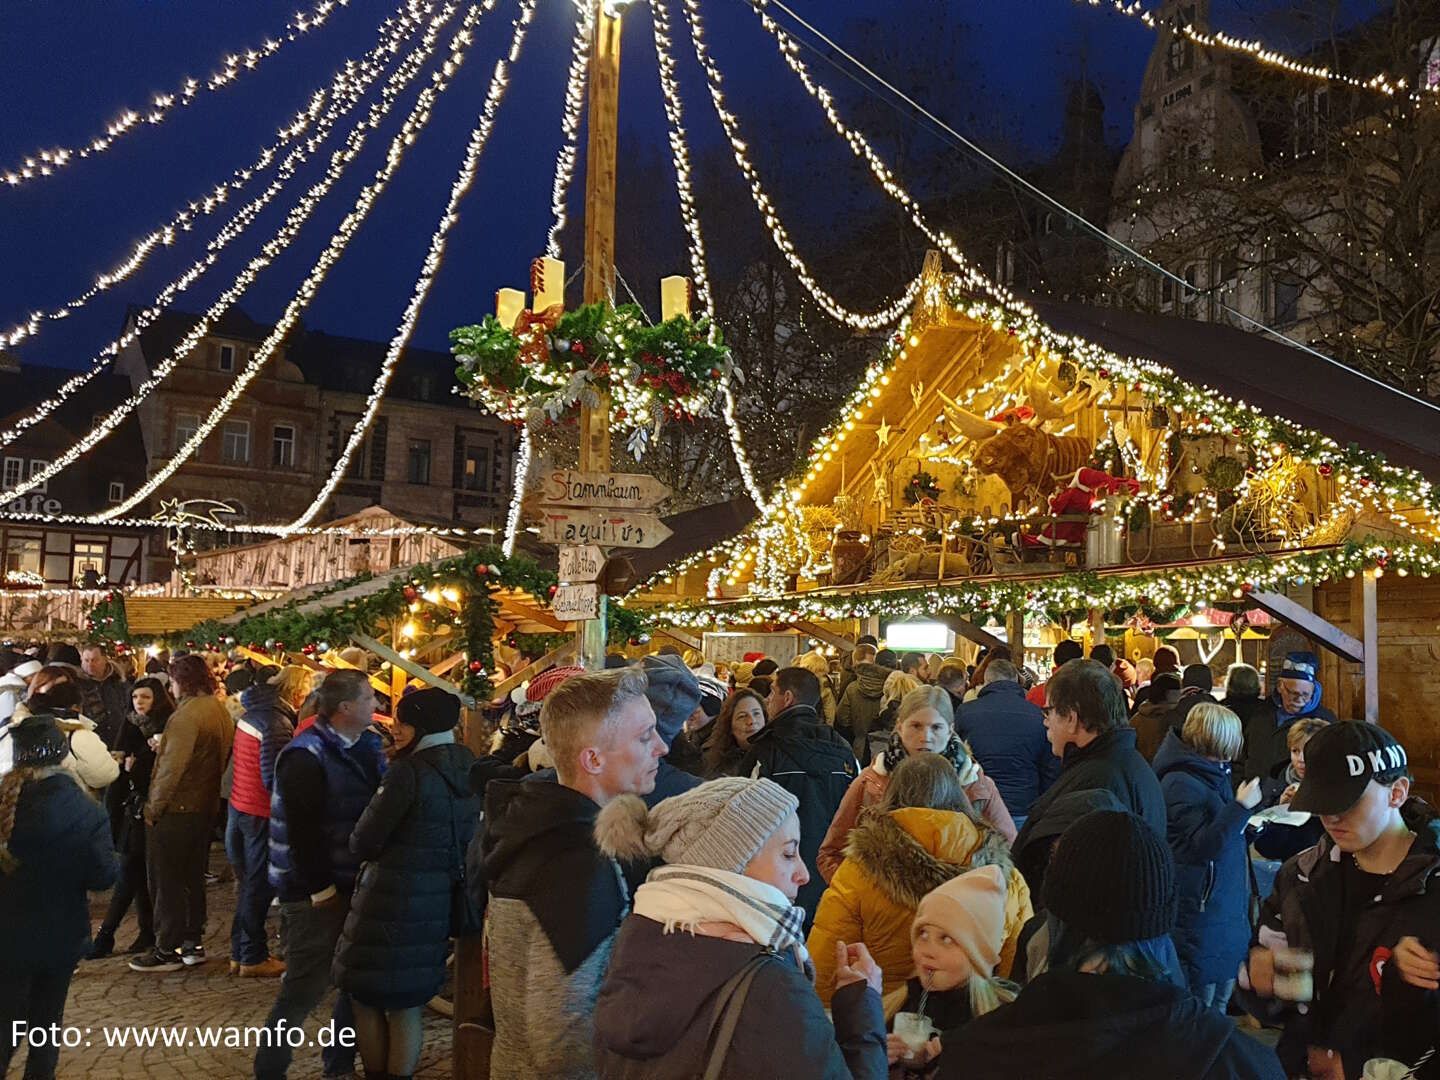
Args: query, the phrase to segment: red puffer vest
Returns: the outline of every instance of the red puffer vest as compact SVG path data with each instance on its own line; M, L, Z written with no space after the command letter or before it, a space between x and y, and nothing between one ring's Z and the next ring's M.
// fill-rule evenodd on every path
M233 749L233 772L230 805L240 812L263 818L270 818L270 794L263 782L260 765L261 740L264 734L247 719L240 720L236 727Z

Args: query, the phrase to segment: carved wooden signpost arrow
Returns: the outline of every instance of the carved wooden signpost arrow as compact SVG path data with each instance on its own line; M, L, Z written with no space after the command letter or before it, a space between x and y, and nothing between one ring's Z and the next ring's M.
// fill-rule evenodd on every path
M588 508L600 507L637 510L652 510L672 494L671 489L649 474L635 474L581 471L570 469L555 469L543 479L540 502L548 506Z
M559 578L562 583L580 583L597 581L601 575L606 560L603 551L596 544L574 547L562 547L559 551Z
M598 613L599 590L597 584L592 582L584 584L559 585L551 601L551 611L557 619L568 621L582 621L596 618Z
M656 514L623 510L553 508L541 507L540 538L542 542L563 545L597 545L613 548L644 549L655 548L673 533Z

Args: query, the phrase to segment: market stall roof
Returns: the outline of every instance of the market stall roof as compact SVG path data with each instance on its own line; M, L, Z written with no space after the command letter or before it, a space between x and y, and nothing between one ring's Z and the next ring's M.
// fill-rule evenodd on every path
M742 495L726 502L707 505L662 518L673 534L654 549L629 553L642 580L677 561L706 550L741 531L757 517L757 508L748 496Z
M1392 463L1417 469L1433 480L1440 480L1440 409L1344 367L1262 335L1222 324L1055 300L1034 300L1031 306L1054 331L1083 338L1118 354L1162 363L1186 380L1209 387L1329 435L1343 445L1351 442L1384 453Z
M222 599L205 596L187 597L146 596L128 595L125 599L126 624L131 635L159 637L186 630L200 623L212 620L232 622L245 615L254 601L243 599Z

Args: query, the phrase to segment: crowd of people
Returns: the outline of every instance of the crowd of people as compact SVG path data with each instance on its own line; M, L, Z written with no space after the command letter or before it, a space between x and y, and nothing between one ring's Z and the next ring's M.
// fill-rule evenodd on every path
M262 1079L286 1077L294 1050L281 1031L300 1026L333 989L335 1029L354 1032L321 1051L326 1076L353 1076L357 1052L367 1077L409 1077L422 1052L421 1010L445 982L452 937L472 928L454 923L455 897L463 895L464 858L481 808L471 780L476 755L455 740L460 700L446 690L411 688L383 714L369 675L352 667L326 671L200 653L149 656L140 676L96 645L0 652L0 954L6 958L0 985L0 1075L27 1043L25 1077L55 1077L60 1044L27 1040L26 1032L60 1024L76 964L112 955L121 922L133 906L140 934L123 949L135 978L204 965L211 845L222 844L234 882L235 908L230 928L229 971L238 978L279 979L274 1007L251 1023L272 1034L259 1040L253 1074ZM100 926L92 928L87 892L114 888ZM279 908L279 938L266 927L274 906Z
M1440 1011L1440 815L1411 793L1405 750L1383 729L1325 713L1312 653L1288 655L1268 699L1254 667L1232 665L1219 688L1204 665L1181 666L1168 645L1143 667L1064 641L1043 683L1002 646L970 665L956 657L897 655L863 639L844 662L814 651L785 666L756 655L727 668L672 649L600 674L566 668L518 693L492 753L474 771L485 807L469 853L467 881L484 918L495 1033L490 1075L580 1077L1363 1077L1368 1062L1389 1059L1433 1077ZM1258 885L1252 862L1285 857L1272 889ZM667 764L692 775L657 799L655 778Z
M203 965L210 844L222 838L237 893L228 960L236 977L280 979L267 1029L301 1025L333 989L335 1025L353 1029L366 1077L409 1077L421 1055L421 1009L442 983L453 938L482 932L494 1032L489 1074L504 1077L1287 1077L1360 1080L1376 1058L1440 1077L1440 814L1412 793L1406 750L1380 726L1337 719L1323 708L1314 654L1289 654L1268 697L1255 668L1233 664L1221 682L1165 645L1140 664L1063 640L1043 682L1003 645L976 659L897 653L863 637L843 659L815 650L784 664L759 655L725 666L668 647L634 661L615 655L601 672L552 668L494 705L491 751L478 759L456 739L460 702L442 689L411 689L389 708L362 669L265 668L196 654L152 658L138 681L94 646L74 655L0 654L0 937L18 975L0 985L0 1073L17 1047L11 1026L59 1024L75 964L114 953L119 923L135 907L140 937L126 948L136 975ZM255 1076L285 1077L293 1050L278 1038L256 1054ZM349 1075L355 1054L338 1045L323 1052L326 1076ZM104 920L92 928L86 893L115 886ZM54 1076L54 1053L30 1049L26 1076ZM266 927L279 907L279 941Z

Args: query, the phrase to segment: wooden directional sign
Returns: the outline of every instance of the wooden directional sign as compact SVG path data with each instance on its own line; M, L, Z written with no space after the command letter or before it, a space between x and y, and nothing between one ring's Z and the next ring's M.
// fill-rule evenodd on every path
M655 548L673 533L655 514L620 510L574 509L541 507L540 538L542 542L563 545L595 545L617 548L642 549Z
M671 495L671 490L651 475L583 471L568 469L554 469L543 478L540 500L542 504L567 507L599 507L640 510L653 509Z
M562 547L559 551L559 578L561 582L572 583L594 582L600 578L606 559L599 546L592 545L575 547Z
M597 618L599 590L596 583L559 585L551 602L551 610L556 618L566 621L582 621Z

